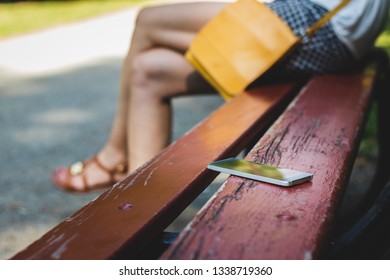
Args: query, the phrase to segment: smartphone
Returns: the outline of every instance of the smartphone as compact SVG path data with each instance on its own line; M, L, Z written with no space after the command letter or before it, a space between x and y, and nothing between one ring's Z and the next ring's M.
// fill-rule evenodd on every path
M241 159L231 158L223 160L214 162L208 164L207 168L212 170L234 175L259 181L273 184L281 186L288 187L307 182L312 180L313 175L309 173L273 166L261 164L254 162Z

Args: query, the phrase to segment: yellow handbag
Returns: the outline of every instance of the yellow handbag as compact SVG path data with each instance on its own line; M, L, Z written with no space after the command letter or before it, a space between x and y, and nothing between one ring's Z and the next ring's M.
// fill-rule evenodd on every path
M333 10L329 12L321 19L307 30L302 38L296 36L287 24L282 20L266 5L256 0L239 0L228 5L216 16L209 21L199 32L193 41L185 55L186 58L211 85L219 92L224 99L228 100L240 93L251 83L287 54L305 38L309 38L351 0L344 0Z

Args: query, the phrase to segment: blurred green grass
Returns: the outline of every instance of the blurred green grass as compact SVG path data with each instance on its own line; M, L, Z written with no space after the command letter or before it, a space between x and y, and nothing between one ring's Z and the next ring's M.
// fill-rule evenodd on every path
M0 39L35 31L54 26L74 21L85 19L92 17L119 10L133 5L142 2L142 0L91 0L87 1L79 0L77 1L31 1L11 3L4 3L0 4Z

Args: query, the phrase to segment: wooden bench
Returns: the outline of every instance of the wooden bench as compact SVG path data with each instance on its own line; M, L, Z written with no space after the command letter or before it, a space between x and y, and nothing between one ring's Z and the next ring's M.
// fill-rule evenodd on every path
M232 101L225 104L186 134L165 149L162 153L65 220L27 248L15 255L13 259L126 259L162 258L167 259L304 259L319 258L330 237L334 217L349 177L372 99L381 74L385 72L376 62L361 72L339 76L317 76L308 81L264 86L242 94ZM311 172L315 175L312 182L288 189L231 176L191 223L166 250L158 245L166 228L207 186L218 174L205 168L209 162L236 155L258 138L262 137L246 158L253 160ZM384 175L383 181L389 179Z

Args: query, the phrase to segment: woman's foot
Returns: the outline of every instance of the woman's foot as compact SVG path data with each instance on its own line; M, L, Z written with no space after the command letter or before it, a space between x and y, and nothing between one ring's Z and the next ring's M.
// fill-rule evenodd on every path
M54 184L62 190L72 192L88 192L108 188L125 177L128 171L128 166L124 160L115 162L103 161L103 157L99 154L86 161L76 163L68 167L59 167L53 172L52 179L53 184Z

